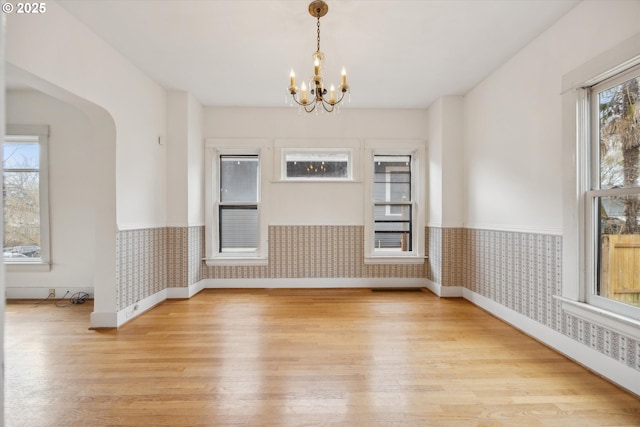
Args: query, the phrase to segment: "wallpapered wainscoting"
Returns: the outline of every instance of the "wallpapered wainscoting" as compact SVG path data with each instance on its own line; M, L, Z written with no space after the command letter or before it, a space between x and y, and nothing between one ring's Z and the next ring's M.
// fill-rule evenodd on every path
M429 256L434 274L431 280L445 286L461 285L468 289L571 338L632 368L640 371L640 342L616 332L563 312L561 304L553 295L561 295L562 281L562 236L533 233L459 228L439 228L429 227ZM440 271L440 283L436 280Z
M462 286L640 371L640 342L603 327L564 313L558 301L552 297L561 294L562 240L560 236L518 232L453 228L426 227L425 242L429 259L423 265L364 265L364 227L358 226L269 226L269 264L265 266L206 266L202 260L204 253L204 226L191 227L175 227L119 231L117 238L117 306L122 309L166 288L191 286L203 279L316 278L426 278L442 286Z
M203 227L195 227L173 227L127 230L119 231L117 235L117 264L116 279L117 283L116 294L118 311L169 287L187 287L196 283L201 280L203 244Z
M360 226L269 226L269 265L252 267L238 266L204 266L203 279L262 278L406 278L425 278L426 263L409 265L401 264L364 265L364 227Z

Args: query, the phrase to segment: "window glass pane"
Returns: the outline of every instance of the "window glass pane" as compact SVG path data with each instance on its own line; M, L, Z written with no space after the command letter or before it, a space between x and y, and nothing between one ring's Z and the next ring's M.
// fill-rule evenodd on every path
M374 200L391 202L396 201L411 201L411 156L374 156L374 184L373 189L374 195Z
M640 195L626 195L624 196L597 197L597 206L599 210L599 233L598 260L599 279L597 283L596 294L600 296L640 307L640 231L638 227L638 215L640 208Z
M411 236L411 205L374 205L374 251L412 251Z
M640 185L638 178L640 169L639 152L640 148L640 130L637 125L640 121L640 77L635 77L611 88L598 93L599 119L600 188L636 187Z
M258 156L220 156L220 198L221 202L258 202Z
M40 233L40 205L39 172L5 171L3 175L4 215L4 236L3 249L4 257L17 258L35 258L40 257L41 238Z
M348 178L348 169L349 155L346 153L288 153L285 155L286 167L286 178L293 178L324 179L322 178L343 179Z
M256 251L258 246L258 211L256 206L220 206L220 252L247 252Z
M2 145L3 159L3 170L26 169L39 169L39 145L37 140L33 143L6 143ZM16 139L8 136L7 139L11 138Z

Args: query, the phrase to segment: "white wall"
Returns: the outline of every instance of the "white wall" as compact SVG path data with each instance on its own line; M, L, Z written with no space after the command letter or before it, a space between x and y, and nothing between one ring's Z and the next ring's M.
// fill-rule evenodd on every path
M7 14L6 61L17 69L22 70L103 108L112 116L116 126L116 148L117 222L120 229L165 226L166 219L166 151L163 145L158 144L158 137L166 138L166 91L52 0L47 2L47 12L42 18L17 14Z
M639 31L640 1L606 1L586 1L580 4L466 95L464 105L464 147L468 171L466 180L467 226L473 228L485 228L560 234L562 230L562 102L560 93L562 75Z
M463 147L463 96L446 96L438 99L427 109L428 155L429 169L428 173L429 205L427 224L433 227L462 227L464 223L464 213L465 169Z
M95 276L94 285L95 299L91 322L94 327L117 325L116 278L116 243L117 228L124 229L166 226L167 197L166 176L166 147L158 143L158 138L166 138L167 124L166 91L57 4L54 0L49 0L46 14L38 17L16 14L6 15L6 69L45 93L67 100L80 107L89 117L92 124L95 149L94 172L97 177L95 213L96 217Z
M426 140L426 110L355 110L346 106L336 115L299 113L296 108L205 108L204 133L206 138L266 138L277 144L287 143L288 147L295 148L316 140L324 145L333 145L338 149L354 142L361 144L367 139L391 139ZM275 182L269 183L268 195L274 203L269 203L268 224L273 225L364 225L364 195L363 178L361 173L353 183L289 183ZM362 150L355 152L356 162L363 162ZM271 174L277 182L277 170Z
M189 94L187 102L188 112L188 133L187 148L188 152L187 159L188 168L187 172L188 182L188 199L187 222L188 226L196 226L204 224L204 164L203 160L204 144L203 130L204 126L204 108L195 97Z
M428 134L427 138L428 154L428 216L426 220L427 225L431 227L442 227L443 199L443 112L443 98L439 98L427 109L427 130Z
M74 288L93 288L95 261L95 239L96 235L94 210L95 176L93 165L94 147L91 141L92 135L92 127L88 117L75 107L36 91L8 91L6 98L6 119L8 124L44 124L49 126L49 190L51 257L52 266L50 272L19 272L19 268L9 268L7 275L7 291L10 295L14 288L57 288L60 298L59 289L67 288L74 293Z

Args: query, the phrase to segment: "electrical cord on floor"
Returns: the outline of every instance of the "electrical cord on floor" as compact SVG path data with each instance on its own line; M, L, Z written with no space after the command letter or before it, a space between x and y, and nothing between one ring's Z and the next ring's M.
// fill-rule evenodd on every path
M36 302L35 305L36 307L44 303L50 299L53 295L52 293L49 293L47 297L41 300Z
M57 307L65 307L71 305L70 303L65 304L61 303L64 299L69 293L69 291L67 291L64 296L60 298L55 301L54 304Z
M70 300L72 304L81 304L85 303L88 298L89 300L90 295L88 293L84 292L77 292L71 296Z
M69 298L69 302L64 304L59 303L70 293L67 291L64 296L54 304L58 307L66 307L72 305L84 304L89 297L89 294L85 292L76 292Z

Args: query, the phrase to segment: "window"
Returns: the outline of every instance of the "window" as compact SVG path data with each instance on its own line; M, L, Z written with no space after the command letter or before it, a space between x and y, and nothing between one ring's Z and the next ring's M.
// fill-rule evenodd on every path
M373 184L374 214L374 252L411 252L413 248L412 241L412 213L413 209L411 183L411 155L402 156L374 156L374 180Z
M589 98L591 105L591 137L590 186L586 199L587 215L591 229L591 237L588 241L592 248L590 267L592 278L587 294L587 301L595 305L636 316L640 315L640 310L631 308L640 307L640 179L640 66L607 79L590 88Z
M302 150L288 151L283 151L283 165L282 178L288 180L350 180L352 176L350 156L350 151L338 150Z
M264 165L270 162L262 157L268 150L267 141L257 140L242 140L208 139L206 143L205 184L205 256L207 265L267 265L268 246L268 231L262 203L266 196L262 183L265 179Z
M365 263L424 263L424 212L421 207L425 205L424 183L420 182L420 177L424 177L424 143L420 141L370 141L366 150L370 156L367 167L368 179L364 182L368 201L365 214ZM394 150L385 149L390 146L398 148Z
M220 155L219 160L220 181L219 194L219 252L224 253L255 253L258 249L259 244L258 229L258 199L259 177L259 160L257 155L236 156L232 155Z
M48 128L44 126L16 126L9 125L2 148L3 170L4 233L3 256L5 262L15 264L49 264L49 231L48 208L47 140Z

